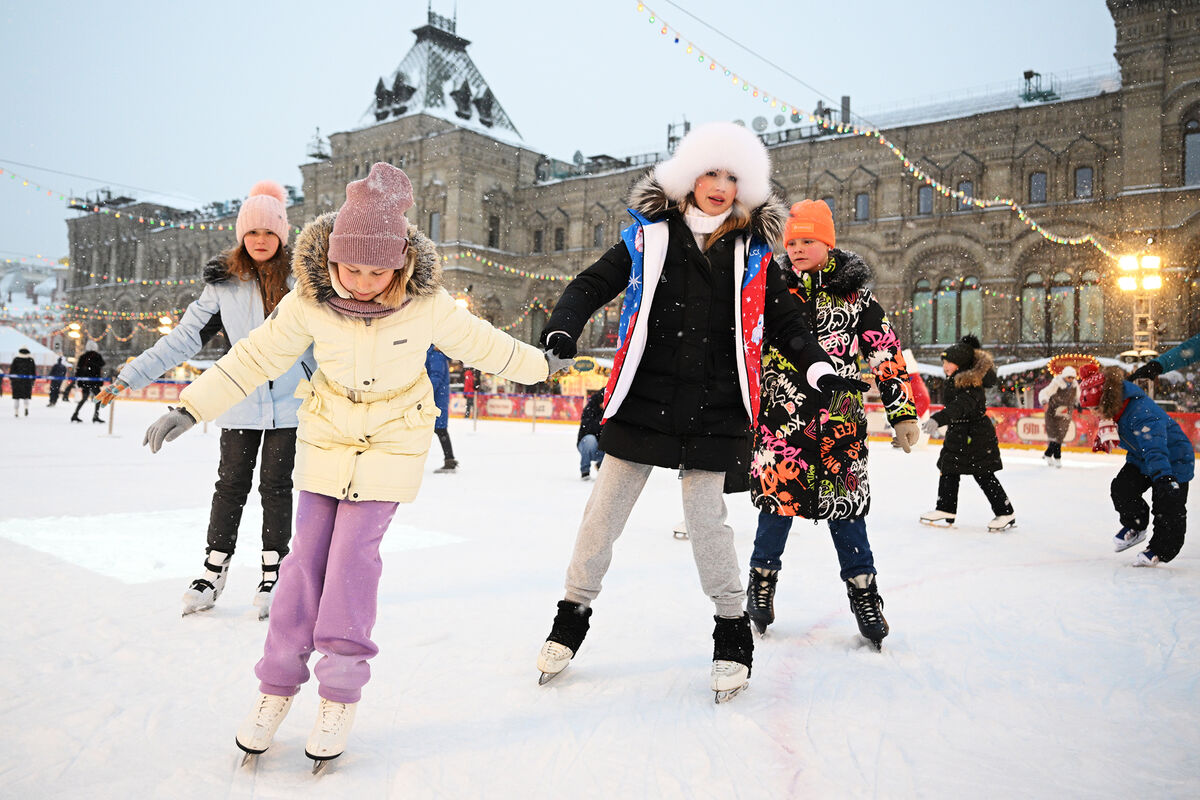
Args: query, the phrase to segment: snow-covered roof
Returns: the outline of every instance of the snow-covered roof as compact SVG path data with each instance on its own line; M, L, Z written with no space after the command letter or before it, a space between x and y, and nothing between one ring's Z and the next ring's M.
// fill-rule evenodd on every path
M0 326L0 369L6 368L18 354L20 348L26 348L37 365L43 367L53 365L58 358L58 354L12 327L6 326Z
M422 113L444 119L460 127L471 129L498 138L522 138L466 51L470 42L456 35L456 21L437 14L429 10L428 24L414 30L417 41L389 77L380 79L375 89L375 97L359 121L364 126L375 125L390 119Z

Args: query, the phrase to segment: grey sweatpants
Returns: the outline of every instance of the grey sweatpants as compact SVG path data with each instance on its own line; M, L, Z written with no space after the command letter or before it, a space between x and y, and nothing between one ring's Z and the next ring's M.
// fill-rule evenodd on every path
M599 595L602 582L611 562L613 544L620 535L653 467L607 455L583 514L567 576L565 599L588 606ZM684 517L703 591L713 600L718 616L739 617L743 614L745 599L732 529L725 523L727 512L723 497L724 472L685 470L682 477L682 498Z

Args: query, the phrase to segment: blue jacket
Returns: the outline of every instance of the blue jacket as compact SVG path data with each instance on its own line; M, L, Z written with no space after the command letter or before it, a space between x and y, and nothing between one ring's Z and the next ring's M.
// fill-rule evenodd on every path
M434 424L435 429L446 429L448 422L449 392L449 377L448 358L431 344L426 355L425 368L433 387L434 404L441 410Z
M1179 369L1200 359L1200 332L1174 348L1162 354L1156 359L1163 367L1164 372Z
M1126 461L1152 480L1169 475L1180 483L1189 482L1194 474L1195 455L1193 446L1176 421L1170 417L1134 383L1124 380L1123 387L1127 403L1117 423L1121 446L1127 450Z
M134 389L141 389L158 379L167 371L195 356L212 336L223 329L230 346L245 337L266 320L261 292L257 281L244 281L231 277L222 259L218 257L209 262L204 271L205 286L200 296L188 306L178 325L120 371L117 379ZM293 396L301 379L314 371L315 361L311 349L278 379L259 386L247 397L217 419L216 423L220 428L261 430L295 428L299 425L297 412L301 401Z

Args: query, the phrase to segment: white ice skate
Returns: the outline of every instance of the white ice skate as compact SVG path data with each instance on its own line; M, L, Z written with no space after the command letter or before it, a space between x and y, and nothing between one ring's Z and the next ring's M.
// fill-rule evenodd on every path
M714 660L711 672L711 687L715 694L715 703L723 703L735 697L748 686L749 668L742 664L735 661L721 660Z
M355 718L357 703L340 703L321 698L317 719L307 741L305 750L306 755L314 761L312 775L320 774L332 759L337 758L344 752L349 733Z
M1146 537L1146 531L1133 529L1128 527L1123 527L1120 531L1114 538L1114 548L1115 552L1121 552L1130 548L1143 541Z
M923 513L920 517L921 523L937 527L950 527L954 524L956 517L954 513L936 510Z
M988 523L987 527L990 532L999 532L1011 528L1015 526L1015 515L1011 514L998 515Z
M278 551L262 551L262 579L257 588L253 603L258 613L258 620L268 619L271 603L274 595L273 591L277 582L279 570L280 557Z
M1062 461L1061 457L1057 457L1053 459L1052 466L1057 469L1062 469Z
M238 730L235 741L244 754L241 764L245 764L268 749L280 724L290 709L294 697L265 694L261 694L250 714L245 718Z
M542 674L539 679L539 685L543 685L563 671L572 659L575 652L570 648L555 641L545 641L541 649L537 661L537 665Z
M209 552L204 564L205 571L203 576L193 581L182 597L183 606L182 616L185 616L212 608L224 589L228 571L231 554L213 550Z
M1132 564L1135 567L1157 567L1161 562L1160 558L1150 550L1147 549L1138 554Z
M673 528L673 537L678 540L689 540L689 535L686 526L686 522L681 520Z

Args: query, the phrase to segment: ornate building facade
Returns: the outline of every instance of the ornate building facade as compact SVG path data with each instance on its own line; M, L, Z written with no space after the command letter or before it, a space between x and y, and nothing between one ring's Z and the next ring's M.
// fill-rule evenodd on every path
M1092 234L1115 253L1152 254L1162 258L1163 287L1155 293L1153 318L1161 346L1177 342L1200 329L1200 0L1107 0L1117 33L1118 74L1067 93L998 97L967 114L943 108L880 128L925 175L976 198L1012 197L1043 228L1065 237ZM417 199L409 217L438 243L445 258L446 287L488 320L532 342L566 279L598 259L628 221L623 205L629 188L645 169L668 153L559 161L529 148L467 55L468 42L457 35L454 22L430 12L428 24L414 31L417 41L395 72L379 81L360 127L330 136L328 152L301 167L304 194L288 211L295 226L342 204L345 183L364 176L373 161L388 161L408 171ZM1129 347L1134 328L1133 299L1118 288L1118 262L1093 247L1056 244L1039 235L1007 207L981 209L933 190L890 151L869 138L797 126L761 134L771 151L776 191L787 200L821 198L833 206L840 247L858 251L875 270L874 290L915 352L930 358L963 333L974 332L1005 362L1070 350L1113 356ZM182 308L198 291L198 285L166 282L198 276L199 266L227 241L191 230L148 229L128 217L178 213L131 204L122 220L94 214L70 221L73 302L85 307L155 311ZM616 303L595 317L580 346L599 353L615 344ZM138 351L154 339L125 326L91 320L91 333L110 328L108 349ZM159 286L111 280L162 280ZM233 214L208 221L231 224Z

